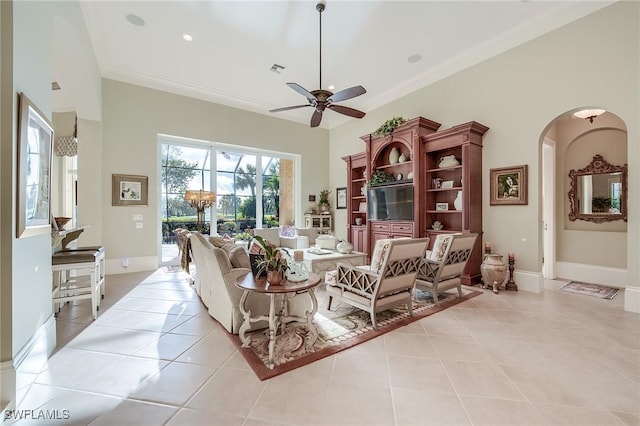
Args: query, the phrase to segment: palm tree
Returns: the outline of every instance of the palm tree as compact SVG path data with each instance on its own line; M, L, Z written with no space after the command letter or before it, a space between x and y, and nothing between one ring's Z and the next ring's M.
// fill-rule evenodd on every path
M242 189L249 188L253 197L255 197L256 177L256 167L250 164L247 164L247 169L246 173L242 167L238 167L235 173L235 184L238 189Z

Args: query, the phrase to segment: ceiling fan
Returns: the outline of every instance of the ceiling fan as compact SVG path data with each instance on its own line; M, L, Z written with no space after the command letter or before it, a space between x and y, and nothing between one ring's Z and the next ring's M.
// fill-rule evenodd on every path
M335 104L335 103L353 98L366 93L365 87L359 86L355 86L338 92L334 94L330 91L322 89L322 13L325 9L326 2L322 0L316 4L316 9L319 13L320 44L319 55L320 70L319 75L320 89L309 91L296 83L287 83L287 85L307 98L308 104L297 105L270 110L269 112L278 112L301 108L310 106L316 108L311 118L310 127L316 127L320 124L324 110L328 108L337 112L351 117L360 118L364 117L365 113L356 109Z

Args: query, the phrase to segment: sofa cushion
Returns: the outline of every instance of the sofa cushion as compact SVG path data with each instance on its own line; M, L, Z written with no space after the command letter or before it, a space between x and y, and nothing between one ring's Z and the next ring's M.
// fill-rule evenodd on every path
M212 249L217 262L219 266L220 270L223 275L229 273L232 268L232 265L226 252L222 249L217 247L213 247ZM197 269L197 263L196 266Z
M251 267L248 254L243 247L237 246L228 253L229 260L233 268L249 268Z
M310 247L314 245L318 236L318 233L316 229L310 228L295 228L296 230L296 235L301 236L307 237L308 239L308 243Z

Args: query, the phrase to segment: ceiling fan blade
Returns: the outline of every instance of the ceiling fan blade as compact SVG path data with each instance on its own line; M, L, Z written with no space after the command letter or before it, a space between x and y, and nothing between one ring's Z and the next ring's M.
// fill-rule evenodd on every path
M315 96L307 90L301 86L296 83L286 83L287 85L297 92L309 99L315 99Z
M338 105L332 104L327 107L339 113L353 117L358 118L362 118L367 114L363 112L349 107Z
M317 110L315 110L312 116L310 124L310 127L318 127L322 119L322 112Z
M361 86L356 86L349 88L338 92L329 97L327 100L333 102L337 102L342 101L356 97L366 93L366 89Z
M271 113L284 111L301 108L303 107L307 107L311 106L310 104L306 104L304 105L300 105L285 107L269 110Z

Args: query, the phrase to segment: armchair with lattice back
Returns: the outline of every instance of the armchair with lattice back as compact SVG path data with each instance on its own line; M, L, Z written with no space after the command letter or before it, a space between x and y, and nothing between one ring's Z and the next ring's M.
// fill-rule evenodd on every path
M477 234L439 234L435 239L432 251L428 252L426 256L415 281L415 288L428 290L432 294L435 304L439 305L438 294L445 291L456 287L461 298L463 295L461 285L461 277L471 253L477 238Z
M370 266L355 266L343 263L337 263L338 270L328 276L326 290L329 296L328 309L331 309L331 303L334 298L368 312L375 330L378 326L375 313L400 305L406 304L409 314L413 316L411 294L416 276L424 258L429 238L417 239L383 239L376 242Z

